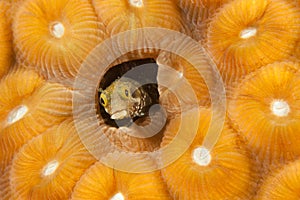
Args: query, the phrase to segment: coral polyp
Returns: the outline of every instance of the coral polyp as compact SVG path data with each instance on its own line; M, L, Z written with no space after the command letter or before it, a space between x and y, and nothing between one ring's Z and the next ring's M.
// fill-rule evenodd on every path
M35 138L22 147L18 154L15 157L12 166L10 179L13 199L34 199L38 200L43 199L66 199L70 196L73 187L83 173L95 160L88 152L81 143L73 124L69 119L60 125L55 126L51 129Z
M215 13L217 8L230 1L232 0L177 0L178 4L183 10L187 15L187 19L195 25L199 25L203 24L208 21L211 16Z
M0 170L2 172L6 166L10 163L16 151L24 144L33 137L41 133L53 125L61 123L66 118L70 116L72 107L71 100L71 90L57 83L49 83L44 80L36 73L34 71L23 69L19 66L18 70L13 71L0 81L0 132L0 159L1 163Z
M202 144L204 138L208 130L210 123L211 111L207 109L201 109L198 131L192 143L184 154L174 162L162 170L162 174L174 199L233 199L237 197L244 199L251 197L254 193L257 177L256 165L250 153L234 132L225 125L220 137L213 149L209 149ZM166 133L163 139L162 146L172 143L173 139L177 140L175 145L167 150L162 155L162 163L168 160L170 155L175 153L187 143L187 138L191 136L189 129L185 128L185 136L178 138L176 128L183 127L188 127L189 120L183 120L180 125L180 118L176 118L166 129Z
M108 199L112 200L131 199L171 199L168 193L166 186L163 181L159 172L146 173L142 174L134 174L117 171L107 167L100 163L96 163L85 173L75 187L72 196L72 200L77 200Z
M0 35L0 46L1 50L0 61L0 78L5 74L7 73L9 68L12 64L13 58L13 53L12 36L11 23L9 13L10 6L9 8L9 3L5 1L0 1L0 11L1 9L0 16L0 28L1 26Z
M207 74L205 73L201 74L195 67L183 58L176 56L172 54L168 54L165 52L161 52L157 58L157 62L159 66L158 73L158 80L163 79L164 82L168 83L173 86L177 85L183 91L180 91L181 95L186 99L188 99L190 95L182 92L188 91L180 83L185 80L192 89L198 101L199 102L189 102L189 107L193 104L198 104L202 106L210 104L210 94L207 85L205 81L209 81L213 84L213 75L209 77L204 80L202 76ZM175 99L172 94L170 90L166 90L167 88L159 86L161 96L160 100L162 104L170 107L172 105L174 109L178 109L180 105L176 106L173 105L169 102ZM169 70L174 69L174 76L170 75Z
M298 143L300 140L297 133L300 127L300 115L299 111L300 101L299 85L300 83L299 64L291 62L280 62L268 65L250 74L234 89L229 106L229 113L232 120L241 134L245 137L247 142L262 160L268 162L279 162L283 160L290 160L300 155L300 149Z
M7 166L4 172L2 174L1 172L0 181L0 195L2 200L8 200L10 199L12 194L11 195L10 182L10 174L11 166Z
M172 0L166 0L162 4L160 0L114 0L110 1L100 0L93 0L93 4L95 7L99 20L103 22L107 30L110 35L119 33L123 31L137 29L135 28L154 27L158 27L171 29L176 30L183 30L182 20L181 19L179 10L176 5Z
M37 70L43 75L48 78L54 78L58 79L65 78L74 78L82 62L88 54L98 43L104 39L105 35L104 30L101 29L91 3L87 0L56 0L51 3L45 0L22 1L19 8L16 11L13 24L15 46L17 53L17 58L19 62L24 62Z
M287 164L271 173L272 174L268 175L257 195L256 199L261 200L267 200L284 199L288 199L290 200L295 199L295 200L300 198L299 187L300 189L300 159L295 161Z
M263 0L254 2L251 0L236 0L227 4L218 12L209 25L207 40L207 46L219 68L226 84L236 80L243 75L248 73L262 66L276 61L285 59L292 55L295 44L299 37L300 23L299 19L300 11L293 4L286 1L277 1Z
M97 162L86 171L85 173L77 183L72 194L72 200L90 200L105 199L109 199L114 195L111 195L115 193L115 189L114 170L106 166L99 162Z

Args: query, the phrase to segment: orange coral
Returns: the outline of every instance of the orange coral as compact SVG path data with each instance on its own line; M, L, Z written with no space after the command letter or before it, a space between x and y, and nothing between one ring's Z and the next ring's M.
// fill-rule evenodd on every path
M69 198L73 187L83 173L95 160L89 153L82 144L79 138L73 123L68 120L58 126L55 126L46 132L38 136L22 147L18 154L15 157L12 165L11 174L11 186L13 197L13 199L34 199L38 200L45 199L65 199Z
M95 13L91 4L88 0L55 0L50 2L45 0L34 0L32 1L26 1L22 2L15 15L13 26L15 47L16 47L18 60L20 62L25 62L36 69L46 77L55 78L74 78L82 62L88 54L97 44L103 40L104 36L104 30L101 30Z
M77 200L91 200L104 199L108 199L111 197L115 190L115 186L114 173L113 169L110 168L105 166L99 162L97 162L86 171L85 173L77 183L72 194L72 198L70 199Z
M181 94L187 91L181 83L181 81L186 81L186 85L190 87L193 90L194 94L198 101L193 102L191 101L185 104L193 105L191 104L209 105L210 101L210 96L209 91L207 85L205 81L210 81L213 85L213 75L208 77L204 80L202 76L204 75L208 75L207 71L202 70L203 74L199 71L191 64L185 59L173 54L169 55L161 52L157 58L157 62L159 66L158 71L158 80L163 79L163 81L173 86L177 85L180 90L181 95L186 99L192 94ZM160 93L160 98L162 105L170 106L174 109L180 109L179 105L175 106L169 102L176 99L165 89L159 85ZM174 72L169 72L170 68L174 69ZM174 73L174 76L170 75ZM164 67L168 66L169 68Z
M167 189L160 176L160 172L155 172L144 174L133 174L124 172L116 171L107 167L100 163L96 163L95 165L90 168L77 184L72 195L72 199L76 200L83 199L81 200L88 199L120 199L149 199L170 199Z
M225 5L216 15L212 20L209 26L207 46L217 64L226 83L229 83L236 80L241 76L262 66L291 56L295 43L299 39L300 23L300 14L299 9L292 4L284 1L275 1L267 0L255 1L255 3L251 0L235 0Z
M252 159L251 155L233 132L225 125L220 138L213 149L209 150L204 146L202 146L203 139L209 127L211 114L209 110L202 109L200 113L200 120L197 134L194 140L188 149L179 159L162 170L162 174L174 199L233 199L237 197L241 199L249 198L254 192L257 176L257 172L255 163ZM183 120L181 124L178 117L166 128L165 136L162 145L163 146L173 142L173 138L177 140L176 145L162 153L162 163L168 160L171 154L176 154L180 151L191 135L190 131L190 120ZM185 133L185 137L180 137L176 136L179 128Z
M172 0L164 0L163 4L160 0L113 0L109 1L101 0L93 0L93 4L96 10L99 19L104 23L107 28L109 34L116 34L128 30L132 30L137 28L150 27L158 27L176 30L182 30L183 28L182 21L180 17L180 13L178 9Z
M206 19L207 21L209 17L215 13L217 8L218 8L224 4L233 0L177 0L177 1L179 5L187 15L188 20L196 25L200 25L200 24L205 22Z
M11 195L10 182L10 174L11 166L10 166L6 167L6 168L4 172L0 177L0 196L2 200L8 200L10 199L12 194Z
M42 78L32 71L19 68L19 69L8 74L5 78L0 81L0 151L0 157L1 163L0 168L2 172L10 162L15 152L28 140L44 131L51 126L59 123L67 117L71 115L72 104L71 102L72 98L71 91L59 84L45 82Z
M8 14L9 16L9 8L10 8L8 3L4 1L0 1L0 11L1 9L0 16L0 28L1 26L0 33L0 47L1 51L0 58L0 78L5 74L7 73L9 68L11 65L13 60L12 37L11 23Z
M300 138L298 132L300 129L300 113L299 109L300 105L300 75L298 71L299 67L298 63L286 62L281 62L268 65L250 74L235 88L230 97L229 110L230 117L237 128L246 139L247 142L258 155L262 161L271 162L276 161L280 162L287 159L292 159L300 155L300 145L299 147Z
M255 199L262 200L267 200L284 199L295 200L300 198L300 194L299 190L300 186L300 160L297 160L293 162L286 165L280 169L273 172L267 177L258 193L257 198Z

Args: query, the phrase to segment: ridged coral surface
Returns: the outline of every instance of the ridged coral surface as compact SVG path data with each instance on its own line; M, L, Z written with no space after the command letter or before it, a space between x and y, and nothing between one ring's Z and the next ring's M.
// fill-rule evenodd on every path
M299 199L300 195L299 191L300 185L300 177L299 172L300 164L300 160L299 160L286 164L281 167L273 172L269 174L258 193L257 199L262 200L269 199L267 200L282 199L287 199L291 200L296 199L294 200Z
M257 1L249 0L236 0L227 4L218 12L209 25L208 31L207 42L208 48L217 64L224 79L228 84L241 76L250 72L261 66L271 63L277 60L285 59L292 55L295 44L299 37L300 24L299 17L299 9L292 4L285 1L269 0L261 0Z
M12 64L13 58L13 54L12 35L12 31L10 27L11 25L10 13L9 11L10 7L9 3L5 2L6 1L1 1L0 4L0 11L1 9L0 16L0 28L1 26L0 35L0 46L1 50L0 61L0 77L7 73L9 68Z
M300 49L300 0L0 0L0 200L97 200L101 199L116 200L152 199L179 200L285 200L300 199ZM123 76L132 81L132 87L125 87ZM106 108L119 108L112 112ZM120 87L113 87L116 82L120 83Z
M88 54L98 43L104 39L104 30L101 30L91 3L87 0L56 0L50 3L45 0L36 0L32 1L20 1L20 5L15 14L13 22L13 28L15 48L19 62L23 62L37 69L43 75L47 77L59 79L64 78L74 78L80 66L81 62L85 59Z
M244 144L239 142L237 135L225 125L218 142L211 151L201 144L210 125L211 111L205 109L200 111L200 117L198 131L192 143L184 154L177 160L162 170L162 174L167 184L174 199L236 199L237 196L242 199L246 199L253 195L257 179L256 165L249 151L245 148ZM161 146L166 145L176 139L176 128L178 128L180 123L180 119L175 119L175 122L171 123L166 129L166 133ZM181 124L180 127L185 127L183 137L178 138L179 148L181 143L186 143L189 136L191 134L187 124ZM173 148L164 152L162 156L162 162L168 161L169 154L175 153L178 149L175 145ZM189 123L189 120L183 119L181 123Z
M300 114L299 110L300 102L300 80L299 67L297 63L289 62L281 62L268 65L247 76L234 90L229 106L229 112L233 122L251 147L257 154L261 160L270 163L293 159L299 156L300 151L299 146L300 138L297 133L300 127Z
M14 159L10 175L10 180L13 199L34 199L38 200L43 199L67 199L70 195L73 187L85 170L87 168L94 162L94 158L89 154L80 141L79 137L73 124L68 120L59 125L54 127L48 131L30 141L28 144L24 145Z

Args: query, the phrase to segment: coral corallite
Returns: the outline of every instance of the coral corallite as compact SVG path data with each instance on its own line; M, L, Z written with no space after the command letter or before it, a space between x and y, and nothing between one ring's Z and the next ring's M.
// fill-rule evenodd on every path
M299 64L291 62L278 62L266 66L248 75L233 91L229 105L229 114L234 125L246 139L246 141L256 153L262 161L269 163L293 159L300 154L300 138L299 134L300 126L300 83Z
M208 76L209 75L207 71L203 72L206 69L199 71L191 64L187 61L181 57L170 54L166 54L165 52L161 52L157 58L157 62L159 66L158 71L158 80L162 79L164 83L168 83L172 88L175 91L182 95L183 99L187 101L185 103L190 107L193 105L208 105L210 102L210 96L206 81L214 82L213 76ZM176 109L180 109L179 105L176 106L169 102L174 101L176 97L172 97L170 89L166 90L159 85L158 87L160 91L160 99L163 105L171 107L176 110ZM186 91L187 91L185 87L191 87L195 96L199 102L192 102L190 96ZM207 75L207 78L204 80L202 75ZM169 72L172 68L175 72ZM185 81L187 82L184 84L180 84ZM204 74L200 74L201 71Z
M143 199L147 200L156 199L167 200L171 199L167 190L166 186L161 177L160 172L154 172L143 174L133 174L124 172L116 171L110 168L109 168L98 162L89 169L87 171L82 177L75 187L72 196L72 200L90 200L107 199L114 200L129 199L127 200Z
M209 25L207 40L207 46L219 68L226 83L236 81L239 77L252 71L259 67L291 56L296 42L299 38L300 22L300 14L299 9L292 4L282 0L262 0L258 1L248 0L234 0L226 5L218 12Z
M0 47L1 51L0 58L0 78L5 74L6 74L9 68L12 63L13 57L12 32L11 27L10 29L11 23L8 14L9 9L9 5L8 3L4 1L0 1L0 28L1 26L0 33Z
M2 172L11 161L15 152L30 139L35 136L38 135L50 127L61 122L72 114L72 102L71 104L72 97L71 90L70 90L59 84L46 82L36 73L30 70L22 69L19 65L20 69L13 71L0 81L0 151L0 172Z
M81 142L74 126L70 120L68 120L59 125L55 126L44 133L38 136L22 147L18 154L15 157L12 166L10 179L12 192L13 196L12 199L30 199L34 200L51 199L68 199L71 195L72 189L86 169L95 162L94 158L90 155Z
M200 113L200 120L197 134L194 140L186 152L177 160L162 170L162 174L174 199L214 199L218 200L225 199L246 199L253 195L257 179L256 164L253 160L249 151L247 151L244 145L240 143L238 137L225 125L220 138L212 150L209 150L202 145L203 139L209 127L211 114L209 110L203 109ZM166 128L167 130L162 145L163 146L171 142L176 136L176 127L188 127L187 124L180 124L178 118ZM179 137L177 143L179 144L170 149L165 151L162 155L162 162L168 160L169 154L175 153L185 141L186 137ZM183 130L186 136L191 135L188 128ZM182 120L183 123L190 122Z
M10 172L11 166L10 166L6 167L6 168L4 172L0 177L0 194L1 200L9 200L11 196L10 183Z
M46 77L59 79L62 78L74 78L82 62L93 48L105 37L104 30L101 30L95 13L91 4L88 0L55 0L51 1L43 0L22 1L16 12L13 25L14 41L17 53L18 62L24 62L37 70Z
M179 10L176 5L172 0L163 0L163 4L161 0L112 0L108 1L104 0L93 0L93 4L99 19L103 22L107 30L110 35L119 33L123 31L146 27L157 27L166 28L179 31L183 29Z
M295 160L297 161L292 162L273 172L267 177L258 193L256 200L277 200L281 199L292 200L298 200L300 197L300 160Z

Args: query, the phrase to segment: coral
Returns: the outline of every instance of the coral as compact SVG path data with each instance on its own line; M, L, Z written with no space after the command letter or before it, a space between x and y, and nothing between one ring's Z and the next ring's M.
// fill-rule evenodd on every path
M202 145L203 139L207 133L210 123L211 111L207 109L201 109L200 114L200 119L197 134L192 143L179 159L162 169L162 174L174 199L246 199L253 195L257 179L257 175L256 165L250 153L234 132L225 125L220 138L212 150L208 149ZM162 162L167 162L171 154L176 154L183 149L184 145L191 136L189 120L188 119L194 115L186 115L187 119L183 119L180 124L180 118L176 119L166 127L165 136L163 139L162 146L169 144L176 140L175 144L172 148L168 148L162 155ZM179 128L184 132L183 136L178 137Z
M72 114L71 92L72 91L59 84L46 82L37 74L34 71L23 69L19 66L19 69L13 71L0 81L0 151L0 159L1 163L0 168L1 173L4 169L11 161L15 152L24 144L33 137L43 132L50 127L61 122Z
M229 109L229 115L236 127L245 138L247 142L262 161L269 163L293 159L300 154L300 150L299 146L300 138L297 133L300 127L300 114L299 110L300 102L300 83L299 64L291 62L277 62L266 66L250 74L235 88L230 96Z
M171 29L179 31L183 29L182 21L180 17L180 13L174 2L171 0L166 0L162 4L160 0L113 0L109 1L101 0L93 0L93 4L96 10L99 20L103 22L105 25L109 34L111 35L119 33L128 30L132 30L137 28L150 27L158 27Z
M15 46L17 53L18 62L24 62L37 70L46 77L59 79L66 78L74 78L82 62L93 48L104 39L105 35L98 22L91 3L87 0L54 0L50 2L45 0L33 0L22 2L16 12L13 25L14 39Z
M271 63L275 61L282 60L292 55L295 43L299 38L300 14L299 9L292 4L284 1L275 1L267 0L255 1L255 3L251 0L236 0L227 4L218 12L209 25L207 42L207 46L219 68L225 82L229 84L244 75L264 65Z
M15 157L12 166L10 179L13 199L69 199L73 187L87 168L95 162L94 158L89 153L82 144L77 133L72 121L68 120L59 125L55 126L44 133L38 136L22 147L22 148Z
M185 79L187 84L191 87L198 101L199 102L190 102L187 104L191 105L197 103L203 106L210 104L210 96L207 84L202 77L204 75L208 75L207 72L201 74L201 71L199 71L191 64L185 59L180 57L173 54L168 54L162 51L157 58L157 62L159 66L158 73L159 81L161 78L165 82L173 86L178 84L178 88L182 88L180 93L188 91L184 90L184 86L179 84ZM172 97L166 97L172 95L167 91L165 87L159 85L160 93L160 99L162 104L167 106L167 104L175 109L180 107L178 106L174 106L169 102L162 103L168 99L170 101L175 99ZM209 76L212 78L206 78L206 82L208 79L212 84L213 80L213 76ZM168 70L172 69L176 70L176 75ZM188 99L190 94L182 94L180 95L184 96ZM175 75L176 76L172 76L171 73ZM167 92L167 95L163 93ZM168 66L169 68L164 67Z
M0 196L2 200L8 200L10 199L12 194L11 195L10 182L10 174L11 166L7 166L4 172L0 177Z
M72 194L72 200L90 200L105 199L109 199L111 198L115 191L115 183L114 170L106 166L99 162L97 162L86 171L85 173L77 183Z
M0 177L0 199L60 200L65 199L108 199L112 200L137 199L237 200L254 199L299 199L300 195L300 151L298 134L300 125L300 0L292 0L49 0L0 0ZM129 89L134 90L129 102Z
M296 161L290 163L272 172L271 173L266 179L260 189L256 198L256 199L261 200L287 199L291 200L295 199L295 200L300 198L299 187L300 189L300 160L296 160Z
M202 26L209 21L209 17L210 19L215 12L216 14L217 9L228 2L233 1L231 0L177 0L178 5L179 5L187 16L188 21L193 23L193 24L197 26L202 25Z
M0 33L0 47L1 51L0 58L0 78L7 73L13 61L13 54L12 35L12 31L10 27L11 25L9 14L9 8L10 10L9 3L8 3L4 1L0 1L0 11L1 9L0 16L0 28L1 26Z
M97 199L139 199L170 199L167 189L161 177L159 172L155 172L142 174L134 174L117 171L107 167L100 163L97 163L89 169L77 184L72 195L72 200Z

